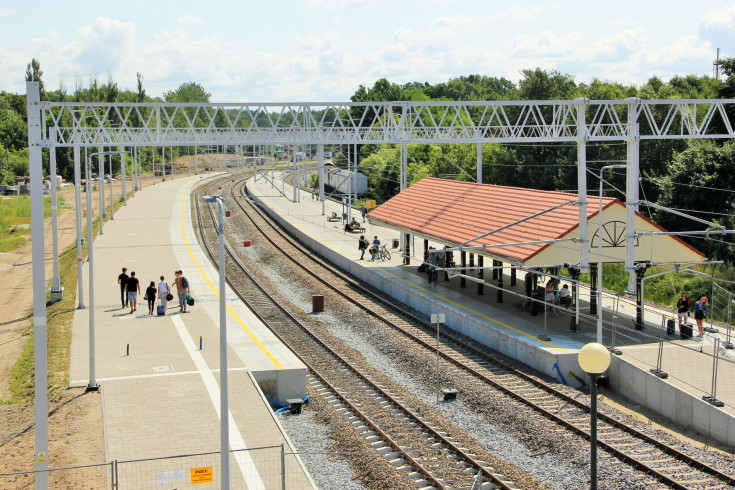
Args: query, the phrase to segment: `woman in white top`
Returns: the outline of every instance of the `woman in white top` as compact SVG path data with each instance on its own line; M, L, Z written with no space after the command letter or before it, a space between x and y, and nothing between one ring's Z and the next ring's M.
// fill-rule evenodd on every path
M167 302L166 297L170 291L169 285L165 281L164 276L162 275L158 284L158 297L165 312Z

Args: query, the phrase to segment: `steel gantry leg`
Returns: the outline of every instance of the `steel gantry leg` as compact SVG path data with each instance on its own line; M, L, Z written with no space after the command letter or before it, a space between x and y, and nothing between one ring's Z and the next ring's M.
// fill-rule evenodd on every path
M50 182L51 204L52 236L53 272L52 286L50 292L50 298L51 302L56 302L61 300L63 295L63 289L60 284L59 265L58 236L58 212L57 189L56 156L56 145L50 147L49 153L50 165ZM51 137L52 141L56 141L56 128L51 128Z
M78 290L77 294L78 300L78 309L85 309L83 282L83 267L82 244L82 215L81 192L81 177L80 148L75 145L73 151L74 157L74 171L75 193L76 232L77 269L77 274ZM75 142L78 141L78 134L75 138Z
M589 237L588 233L587 194L586 142L588 138L586 127L586 107L589 102L586 98L575 99L577 111L577 167L579 210L579 230L580 250L581 254L580 259L580 267L582 272L587 272L589 265Z
M317 145L318 174L319 184L319 199L321 202L321 214L325 216L324 183L324 145Z
M628 291L633 294L636 294L636 272L634 268L635 262L635 213L637 210L637 206L639 191L638 179L639 175L639 146L640 138L638 130L637 117L637 112L640 99L631 98L628 104L628 129L630 132L630 138L627 143L626 201L626 256L625 267L629 274Z
M42 167L40 91L38 81L28 81L26 85L27 97L29 164L30 169L32 254L34 357L35 452L34 457L36 474L35 479L36 489L48 489L48 415L46 307L45 276L44 219L42 184L43 180Z

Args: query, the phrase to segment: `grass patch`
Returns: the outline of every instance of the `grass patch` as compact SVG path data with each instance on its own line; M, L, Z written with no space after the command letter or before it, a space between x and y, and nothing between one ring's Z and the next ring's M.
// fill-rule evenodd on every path
M735 265L731 264L716 265L683 266L680 273L672 272L645 280L645 299L668 307L674 308L682 292L686 293L690 300L695 301L704 296L709 297L711 312L715 321L727 321L727 293L721 289L716 292L713 300L713 279L689 272L683 269L693 269L700 273L714 277L714 282L720 287L732 293L735 300L735 285L723 281L735 281ZM626 292L628 284L628 274L624 268L624 264L603 264L603 285L605 289L620 293ZM646 272L646 277L672 269L669 267L653 267ZM580 274L580 279L582 283L590 284L590 273ZM563 269L561 275L568 275L568 271Z
M0 199L0 252L6 252L14 250L30 240L30 225L31 221L30 200L30 196L11 196ZM44 218L51 216L51 201L50 197L44 197ZM63 205L64 201L59 195L57 201L59 205Z
M49 305L46 310L47 320L47 351L48 389L49 395L68 388L70 349L74 313L76 305L77 271L76 246L72 244L59 255L59 272L64 293L62 301ZM34 394L34 336L31 328L22 350L20 357L12 367L8 383L12 398L8 400L0 401L0 403L27 403L32 402ZM93 225L93 232L95 236L99 233L99 218L95 218ZM82 256L86 256L87 239L82 251ZM118 210L124 203L118 201L115 206ZM47 305L50 294L47 289Z

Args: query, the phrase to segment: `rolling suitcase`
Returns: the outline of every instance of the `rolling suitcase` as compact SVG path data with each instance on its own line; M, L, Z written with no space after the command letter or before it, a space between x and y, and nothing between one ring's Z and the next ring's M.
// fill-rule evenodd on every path
M692 337L693 330L692 329L692 325L688 324L680 324L680 335L682 339L687 339Z
M675 321L672 319L668 319L666 325L666 334L670 336L675 334Z
M164 316L165 314L165 310L164 306L159 304L157 307L157 315L160 316Z

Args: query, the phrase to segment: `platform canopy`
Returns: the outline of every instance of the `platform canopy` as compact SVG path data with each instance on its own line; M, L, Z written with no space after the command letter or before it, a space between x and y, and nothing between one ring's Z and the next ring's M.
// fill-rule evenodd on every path
M469 251L504 262L529 267L580 263L579 219L578 194L455 181L435 178L424 178L376 208L367 215L369 222L434 241L452 247L486 247ZM656 263L701 262L705 255L676 236L656 235L641 235L635 241L635 260ZM625 206L619 199L603 197L602 262L625 262L626 223ZM599 196L588 196L589 262L598 262ZM641 214L635 213L635 233L667 231Z

